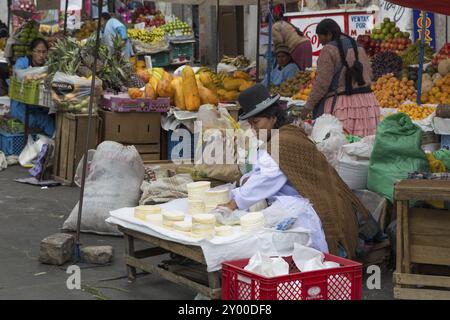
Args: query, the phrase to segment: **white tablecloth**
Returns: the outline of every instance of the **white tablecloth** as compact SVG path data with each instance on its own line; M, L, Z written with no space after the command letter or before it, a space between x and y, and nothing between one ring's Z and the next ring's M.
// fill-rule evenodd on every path
M234 234L228 237L215 237L211 240L194 238L188 236L136 218L134 216L134 208L124 208L110 212L110 216L106 221L109 223L117 225L152 236L186 245L201 246L205 258L208 272L219 271L223 262L242 259L249 258L258 251L274 256L280 255L284 256L293 254L294 243L307 245L309 241L309 231L299 228L283 232L270 229L264 229L255 233L246 233L242 232L240 226L233 226ZM187 212L187 199L178 199L161 205L162 210L176 210ZM186 215L185 221L190 221L191 217Z

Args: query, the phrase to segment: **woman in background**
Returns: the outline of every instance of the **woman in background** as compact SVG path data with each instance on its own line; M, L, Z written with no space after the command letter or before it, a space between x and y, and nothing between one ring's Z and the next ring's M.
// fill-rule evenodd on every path
M275 7L273 15L275 22L272 27L272 36L274 49L275 48L280 45L284 45L289 48L291 57L301 71L311 67L312 67L312 46L310 41L299 29L289 22L287 20L284 16L280 5Z
M40 67L44 66L46 61L49 47L47 41L41 38L36 38L31 44L31 55L17 59L14 69L17 70L22 70L31 67ZM38 128L44 131L47 136L52 137L55 129L54 115L49 115L49 109L47 108L37 106L33 106L33 108L29 108L28 127L33 128ZM10 115L24 123L25 123L26 104L25 104L15 100L11 100L11 108Z

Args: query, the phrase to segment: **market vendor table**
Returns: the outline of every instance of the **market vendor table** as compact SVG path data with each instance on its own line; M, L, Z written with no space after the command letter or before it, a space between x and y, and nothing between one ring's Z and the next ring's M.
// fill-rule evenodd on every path
M157 256L171 252L198 262L206 267L206 262L201 247L195 246L190 246L162 239L120 226L118 226L119 230L124 234L126 244L124 260L127 266L128 278L133 281L136 279L136 267L150 273L158 274L163 278L169 281L186 286L212 299L221 299L220 271L208 272L208 277L209 287L198 282L194 281L146 261L142 260L146 258ZM149 244L157 246L148 249L137 251L135 249L135 239L141 240Z
M394 297L401 299L450 299L450 274L447 267L450 266L450 211L442 210L418 208L409 208L409 201L417 200L430 201L442 201L450 199L450 181L422 180L405 180L395 184L395 198L397 210L397 264L394 276ZM440 276L414 272L413 264L437 266L435 268L446 269L444 273L440 272Z

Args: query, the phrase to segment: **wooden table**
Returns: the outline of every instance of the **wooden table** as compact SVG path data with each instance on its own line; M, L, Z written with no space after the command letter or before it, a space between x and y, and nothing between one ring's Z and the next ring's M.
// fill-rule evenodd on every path
M177 284L183 285L212 299L221 299L220 271L207 272L208 282L208 286L188 278L165 269L158 265L153 264L147 261L143 261L143 259L170 253L174 253L200 263L206 267L206 262L201 247L197 246L190 246L162 239L120 226L118 226L119 230L124 234L126 244L125 253L125 262L127 266L127 271L129 280L134 281L136 278L136 268L140 269L150 273L156 274L167 280ZM137 251L135 249L135 239L141 240L149 244L155 246L148 249Z
M416 200L430 201L435 200L441 201L450 199L450 181L420 180L404 180L395 185L395 203L397 210L397 263L394 275L394 297L401 299L450 299L450 274L447 267L450 266L450 211L442 210L418 208L409 208L409 201ZM441 275L420 273L413 270L416 265L432 265L445 270Z

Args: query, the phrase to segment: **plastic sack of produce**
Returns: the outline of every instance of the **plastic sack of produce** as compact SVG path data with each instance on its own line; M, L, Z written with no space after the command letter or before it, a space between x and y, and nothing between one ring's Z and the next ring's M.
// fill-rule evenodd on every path
M93 157L90 168L90 172L86 179L83 209L81 221L81 231L109 235L121 235L116 226L104 222L110 215L110 211L126 207L134 207L138 205L140 194L140 187L144 177L144 166L141 157L134 146L124 146L116 142L106 141L99 145ZM72 211L68 219L63 223L63 230L76 230L78 218L78 203Z
M337 158L336 170L342 179L352 190L361 189L366 189L367 185L367 178L370 158L375 140L375 136L368 136L359 141L359 142L343 145L339 151Z
M51 84L52 93L52 97L58 110L76 113L88 113L89 100L91 95L91 79L70 75L59 72L57 72L54 77ZM95 79L95 90L94 94L96 98L100 97L102 93L102 81L99 79Z
M47 66L44 66L40 67L32 67L24 69L15 69L14 72L14 77L19 81L40 80L44 80L47 76L48 67Z
M380 123L377 131L375 143L371 156L368 177L368 189L378 193L393 203L393 198L394 184L399 181L408 177L408 173L417 171L422 172L429 172L429 167L427 158L421 147L422 139L422 132L420 128L414 124L408 116L402 113L398 113L390 116Z

